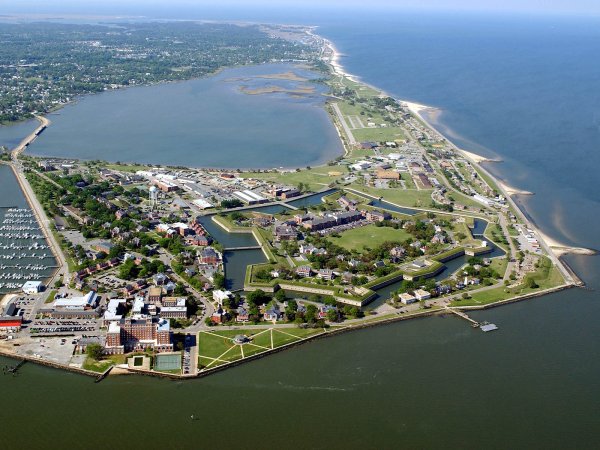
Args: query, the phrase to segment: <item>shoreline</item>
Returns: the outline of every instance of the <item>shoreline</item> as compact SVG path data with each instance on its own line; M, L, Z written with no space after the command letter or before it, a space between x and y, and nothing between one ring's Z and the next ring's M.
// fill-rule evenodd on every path
M22 360L39 365L95 378L97 383L108 376L139 375L161 378L167 378L175 381L194 380L203 378L240 365L245 364L299 346L318 340L337 336L345 333L363 330L384 325L388 325L408 320L414 320L436 316L443 316L450 313L445 308L436 308L426 309L404 316L397 312L393 312L383 315L381 319L354 323L346 326L342 325L333 330L327 331L293 342L241 359L230 362L196 374L183 375L160 372L144 371L136 369L122 368L116 365L108 367L103 373L90 371L85 369L38 358L31 356L14 353L6 348L0 347L0 356L15 360ZM568 283L544 290L521 295L483 305L470 305L449 307L448 309L475 311L481 311L504 306L529 299L541 297L575 287ZM224 328L224 329L235 330L236 326Z
M554 256L556 265L563 268L569 273L569 277L565 276L565 284L553 288L500 300L483 305L452 307L459 310L466 309L471 310L488 309L531 298L539 297L583 284L568 265L559 259L564 253L573 253L577 250L584 251L593 251L588 249L579 249L565 246L547 237L533 225L531 220L527 219L525 212L512 200L511 196L531 194L524 191L517 190L502 183L479 164L493 161L472 153L461 150L421 116L421 112L435 108L430 107L416 103L397 100L403 103L409 104L409 110L429 128L444 138L454 150L462 154L480 170L494 181L498 186L516 212L521 215L524 222L538 233L542 242L550 257ZM327 337L347 332L400 321L425 317L445 313L439 309L430 309L403 316L396 312L383 316L381 320L358 322L326 332L252 356L192 375L179 375L156 372L141 372L137 370L128 370L126 374L139 374L163 377L179 380L200 378L257 359L264 357L313 340ZM333 75L340 75L371 88L385 96L385 92L373 86L358 80L353 76L344 72L339 60L340 54L329 40L313 34L323 40L332 52L332 61ZM74 367L61 365L47 360L29 357L25 355L11 354L4 349L0 349L0 354L9 358L24 359L32 362L80 373L97 376L102 375ZM28 198L25 189L13 163L11 166L22 190L30 206L35 211ZM244 171L260 171L266 169L245 169ZM41 227L46 231L44 223L40 222ZM315 167L327 166L326 162L321 165ZM573 278L580 281L569 282ZM285 170L281 168L267 170ZM22 182L29 184L26 179ZM223 228L228 229L216 221ZM122 375L122 371L115 371ZM343 141L341 146L345 148Z

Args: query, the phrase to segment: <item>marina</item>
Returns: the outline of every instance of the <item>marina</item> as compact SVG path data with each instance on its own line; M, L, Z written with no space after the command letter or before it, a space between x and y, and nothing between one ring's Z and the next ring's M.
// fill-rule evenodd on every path
M32 210L27 207L25 200L20 193L22 200L21 205L0 206L0 295L20 290L26 281L42 281L47 279L57 267L53 254L45 239L43 232ZM2 166L2 170L11 170L7 167ZM9 186L10 182L4 185Z

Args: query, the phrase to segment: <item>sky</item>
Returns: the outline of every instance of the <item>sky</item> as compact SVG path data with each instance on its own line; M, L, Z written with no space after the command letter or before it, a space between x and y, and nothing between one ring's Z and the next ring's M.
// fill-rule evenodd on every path
M321 9L331 7L379 9L415 9L438 10L483 11L542 13L600 14L600 0L367 0L199 0L0 0L0 15L19 12L58 13L118 13L126 11L138 10L142 15L146 11L156 11L166 8L172 10L198 10L204 7L214 9L216 3L220 9L258 6L262 8L282 9L286 7L297 9Z

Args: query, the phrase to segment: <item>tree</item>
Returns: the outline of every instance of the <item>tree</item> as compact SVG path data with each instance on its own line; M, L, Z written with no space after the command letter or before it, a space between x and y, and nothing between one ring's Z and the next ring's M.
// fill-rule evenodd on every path
M257 290L249 293L248 292L247 299L248 303L252 304L253 305L260 305L266 303L270 298L265 292L260 289Z
M275 299L280 302L284 302L286 299L285 291L281 289L275 293Z
M218 272L213 275L213 281L215 288L220 289L224 288L226 282L224 274Z
M329 309L331 310L327 311L327 319L331 322L337 322L339 319L339 315L337 309Z
M100 360L103 355L103 350L104 350L102 345L95 343L93 343L86 346L86 354L91 358L97 361Z

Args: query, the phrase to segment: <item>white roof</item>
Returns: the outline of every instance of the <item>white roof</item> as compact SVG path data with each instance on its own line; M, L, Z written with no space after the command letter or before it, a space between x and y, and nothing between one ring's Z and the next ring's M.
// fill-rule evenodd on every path
M200 198L193 201L193 203L201 209L204 209L213 207L213 205L207 201L203 199Z
M221 302L226 299L231 297L232 295L233 294L229 291L223 290L214 290L213 293L213 299L218 301Z
M132 313L141 313L142 310L144 306L144 298L139 296L136 296L132 307Z
M35 289L39 288L42 284L42 282L40 281L28 281L24 283L22 287L23 290L28 289Z
M119 333L120 331L120 327L119 323L115 321L116 322L112 322L109 324L108 331L110 333Z
M161 312L187 312L187 310L186 306L174 306L172 307L163 307L161 308Z
M62 298L55 301L54 304L55 307L70 309L82 309L87 306L91 306L95 303L96 299L96 294L94 291L90 291L89 293L82 297Z

